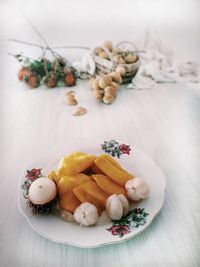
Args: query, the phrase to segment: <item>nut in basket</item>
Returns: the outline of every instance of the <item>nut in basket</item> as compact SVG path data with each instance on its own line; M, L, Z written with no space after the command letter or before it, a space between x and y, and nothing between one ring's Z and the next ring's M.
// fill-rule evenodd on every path
M125 51L120 48L120 45L126 43L126 42L121 43L117 45L114 47L110 41L106 41L101 47L96 47L93 53L94 53L94 58L96 65L96 70L97 74L107 74L117 69L120 73L122 77L123 82L121 83L129 83L138 71L140 63L139 61L139 57L136 52L132 51L129 50ZM135 46L134 49L135 51Z

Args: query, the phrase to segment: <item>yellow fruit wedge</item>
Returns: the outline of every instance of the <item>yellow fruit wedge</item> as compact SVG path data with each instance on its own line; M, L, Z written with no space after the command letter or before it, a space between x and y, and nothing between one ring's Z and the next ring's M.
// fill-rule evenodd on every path
M77 174L84 171L85 170L91 166L96 158L96 156L94 155L89 155L85 154L87 155L74 156L72 157L70 156L63 158L61 166L57 173L59 177L66 175Z
M104 205L93 197L86 192L85 187L84 189L82 185L78 186L73 189L73 192L74 194L81 203L85 202L89 202L96 206L96 207L98 211L100 215L101 213L104 209Z
M115 182L107 176L100 174L94 174L92 176L96 182L99 187L105 192L109 195L116 194L122 194L127 197L127 194L124 186L122 186Z
M90 181L90 177L84 174L80 173L76 175L68 175L61 177L62 178L58 181L57 186L58 191L59 195L60 196L70 192L75 187L85 182Z
M77 151L79 152L75 152L68 155L62 158L61 157L60 164L60 168L63 167L67 164L69 160L77 158L81 156L89 155L83 152L81 152Z
M79 200L77 198L72 191L67 193L66 194L61 197L60 196L59 204L61 208L62 209L66 210L72 213L73 213L76 208L81 204Z
M109 195L99 188L97 184L96 183L96 182L89 180L91 181L86 182L82 184L81 183L81 187L85 190L85 192L88 194L98 201L102 204L105 205L106 199L107 199ZM77 197L78 197L75 192L76 192L75 188L73 191Z
M117 167L122 168L120 164L112 157L107 154L101 154L101 156L100 154L101 158L103 158L109 161L115 165Z
M124 186L126 182L130 179L134 177L133 175L129 173L118 164L114 159L107 155L105 158L105 154L101 154L103 155L98 156L96 160L95 159L95 163L100 170L106 175L114 181L119 184Z

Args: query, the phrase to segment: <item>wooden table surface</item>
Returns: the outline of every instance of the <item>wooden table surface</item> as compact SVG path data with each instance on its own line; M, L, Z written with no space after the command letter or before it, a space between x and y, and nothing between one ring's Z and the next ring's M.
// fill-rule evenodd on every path
M200 248L199 244L200 224L200 210L199 203L200 185L199 181L200 173L200 84L162 84L151 90L128 90L123 86L116 100L111 106L97 103L87 85L87 81L78 81L75 91L80 105L87 108L88 113L80 118L72 116L74 108L66 105L64 101L64 93L70 89L62 88L49 90L44 88L29 90L17 80L16 75L18 64L5 53L11 48L5 40L1 41L1 53L3 60L0 65L2 77L0 83L0 147L1 151L0 164L0 201L1 205L0 224L0 267L59 267L63 266L76 267L102 267L106 266L115 267L144 267L148 266L159 267L169 266L174 267L195 267L200 266ZM82 249L67 245L58 244L47 240L32 230L26 220L19 212L17 204L17 186L22 168L36 159L50 153L56 147L69 142L73 139L81 137L90 138L99 137L103 139L112 138L123 140L148 153L161 168L167 180L165 203L160 213L153 222L144 232L128 241L123 243L92 249Z

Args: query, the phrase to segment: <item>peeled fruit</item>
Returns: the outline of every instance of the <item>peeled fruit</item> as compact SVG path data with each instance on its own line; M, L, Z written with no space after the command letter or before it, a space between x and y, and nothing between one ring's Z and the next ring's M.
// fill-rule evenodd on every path
M124 216L128 214L129 210L129 205L128 201L124 195L122 194L112 194L106 201L106 210L109 217L110 218L114 220L118 220L122 218Z
M59 195L62 195L67 193L73 190L73 188L81 184L82 183L89 181L91 179L88 176L82 173L80 173L76 175L68 175L61 177L61 178L57 184L57 187Z
M79 206L76 209L74 213L74 218L76 222L80 223L81 226L88 226L96 224L96 223L98 220L98 215L97 208L92 204L88 202L84 202L86 203L83 203Z
M99 187L105 192L109 195L111 195L115 193L118 194L122 194L126 196L127 195L124 186L122 186L118 184L111 179L105 175L101 174L93 174L92 176L96 182Z
M127 182L125 185L125 187L127 191L127 193L130 199L134 201L138 201L147 198L149 194L149 188L147 184L144 179L137 177L135 177L135 178L128 181Z
M104 205L88 193L85 188L81 185L76 187L73 189L73 192L74 194L81 203L88 202L89 202L96 206L98 210L99 214L101 214L101 213L104 209Z
M73 188L85 182L90 180L90 179L87 175L80 173L78 174L73 176L71 175L61 177L61 178L57 184L57 188L59 196L59 203L61 208L68 211L73 213L75 209L79 204L80 206L80 201L77 199L72 190L73 190Z
M72 153L67 156L61 158L59 162L58 169L59 169L65 166L70 159L85 155L87 155L86 153L77 151L77 152Z
M65 157L62 162L62 166L58 171L58 176L62 176L66 175L77 174L83 171L93 164L93 163L96 158L96 156L94 155L86 155L74 156L68 155L70 156Z
M102 204L104 205L108 196L108 194L104 192L104 191L100 189L98 185L94 182L90 180L90 181L83 183L81 186L85 191L86 192ZM73 191L78 198L79 198L77 194L76 193L76 189L75 187Z
M29 191L29 199L33 204L38 205L42 205L47 203L53 200L56 196L57 192L55 183L50 179L45 177L44 177L34 180L30 186Z
M80 201L77 198L72 191L71 191L60 197L59 204L62 209L67 211L73 213L76 208L80 205Z
M59 179L56 173L57 172L53 170L48 174L48 178L52 180L56 183L57 183Z
M103 154L96 158L95 163L99 169L103 171L103 173L104 173L114 181L119 184L124 186L128 180L134 177L133 175L129 173L124 169L117 163L113 163L114 159L113 159L109 156L104 157L106 156ZM109 157L110 159L107 158Z
M109 161L117 167L121 168L121 165L112 157L107 154L101 154L101 157Z
M123 208L122 204L120 200L116 194L111 195L107 200L106 203L106 212L107 210L108 217L114 220L118 220L122 218L123 214Z
M122 205L123 209L123 216L127 215L129 211L129 203L126 197L122 194L119 194L117 195Z

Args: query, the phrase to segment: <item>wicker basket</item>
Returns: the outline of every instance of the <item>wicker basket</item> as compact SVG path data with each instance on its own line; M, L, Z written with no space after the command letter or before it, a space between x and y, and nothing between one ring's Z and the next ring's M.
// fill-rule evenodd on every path
M96 70L97 74L107 74L115 70L117 66L123 66L126 70L126 74L121 78L123 79L122 83L125 84L130 82L137 72L139 68L140 64L139 56L137 55L137 61L133 62L135 63L125 64L117 64L112 61L112 58L110 58L110 60L102 58L94 54L94 58L96 65ZM128 42L123 42L119 44L118 43L117 47L120 48L120 44L123 44ZM127 51L125 52L137 54L134 52L128 51ZM123 50L122 52L124 52Z

